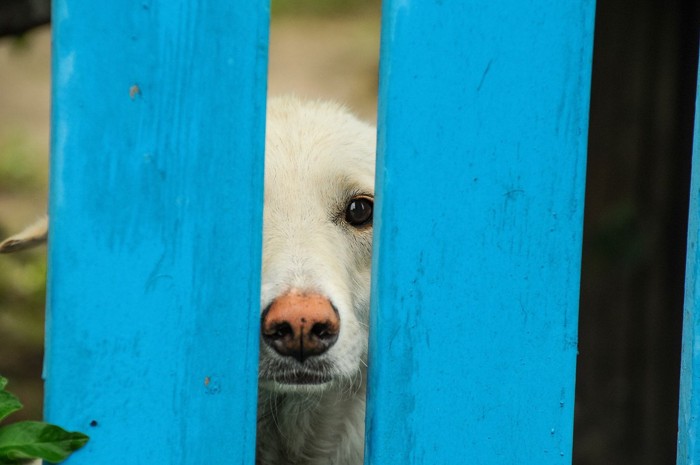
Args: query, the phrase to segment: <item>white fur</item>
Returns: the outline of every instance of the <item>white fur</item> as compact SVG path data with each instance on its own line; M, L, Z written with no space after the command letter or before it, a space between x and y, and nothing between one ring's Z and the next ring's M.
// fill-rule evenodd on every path
M258 465L360 465L363 459L366 366L372 227L354 228L345 221L345 210L352 197L359 194L374 195L375 129L356 119L340 106L322 102L302 102L294 98L282 98L269 101L267 121L261 310L265 308L277 297L292 290L318 293L328 298L338 310L342 327L337 342L326 353L309 362L322 364L334 379L325 385L303 386L282 385L267 379L275 370L294 369L295 359L282 357L261 343L257 454Z

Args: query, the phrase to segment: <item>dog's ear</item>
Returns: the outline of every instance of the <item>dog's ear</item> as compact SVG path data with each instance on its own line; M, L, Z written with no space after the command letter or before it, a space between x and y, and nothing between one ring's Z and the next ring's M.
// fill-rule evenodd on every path
M26 228L21 232L8 238L0 243L0 253L9 253L31 248L46 242L48 230L48 217L45 216Z

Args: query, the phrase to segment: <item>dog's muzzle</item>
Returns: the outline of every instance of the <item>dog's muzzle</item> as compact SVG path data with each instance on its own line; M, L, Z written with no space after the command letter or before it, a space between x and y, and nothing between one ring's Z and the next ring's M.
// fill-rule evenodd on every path
M287 384L318 384L330 381L329 377L313 367L318 357L327 352L337 341L340 329L340 319L336 309L327 298L318 294L307 294L296 292L291 292L277 298L264 310L261 320L261 335L263 342L281 356L295 360L293 369L287 370L275 377L275 381Z

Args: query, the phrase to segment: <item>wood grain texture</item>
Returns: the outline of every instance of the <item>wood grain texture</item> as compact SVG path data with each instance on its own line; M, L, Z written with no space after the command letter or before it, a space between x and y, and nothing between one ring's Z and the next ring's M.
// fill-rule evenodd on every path
M52 156L50 190L49 283L46 368L48 420L90 434L90 444L69 460L71 464L163 463L174 464L253 463L256 401L266 66L269 10L267 2L209 1L102 0L90 2L59 0L54 5Z
M419 2L395 0L384 3L381 54L377 182L366 455L367 464L568 464L571 459L581 240L594 7L593 0Z

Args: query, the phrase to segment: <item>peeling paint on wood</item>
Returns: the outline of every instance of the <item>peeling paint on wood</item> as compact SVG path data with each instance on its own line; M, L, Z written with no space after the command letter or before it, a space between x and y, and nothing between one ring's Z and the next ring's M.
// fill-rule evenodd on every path
M374 248L366 464L570 464L571 458L581 239L594 10L594 0L423 2L384 1L381 52L377 184Z
M253 463L255 438L264 128L268 8L266 2L188 0L171 2L120 0L54 1L52 159L50 201L49 283L46 368L46 416L70 430L88 431L92 441L70 459L70 464L162 463L188 465L210 463Z

